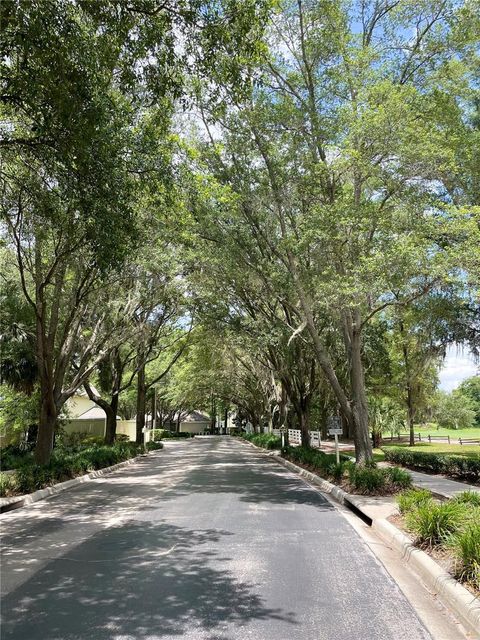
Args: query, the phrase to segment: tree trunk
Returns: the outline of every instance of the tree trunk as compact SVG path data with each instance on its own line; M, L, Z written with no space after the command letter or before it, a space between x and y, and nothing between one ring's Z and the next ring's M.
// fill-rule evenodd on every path
M118 410L119 396L118 390L113 390L111 397L109 402L95 394L89 382L84 382L83 385L89 398L101 408L102 408L106 415L104 440L105 444L110 445L114 444L116 433L116 418Z
M53 448L55 429L58 415L58 411L53 396L53 392L46 381L41 381L41 392L39 416L39 425L36 445L34 455L35 462L41 465L48 464Z
M359 319L356 317L356 324L353 328L351 335L350 356L350 376L351 382L352 400L351 404L353 421L353 434L355 446L355 451L357 464L361 465L372 459L372 445L369 433L368 408L365 386L364 373L361 352L361 337L359 329Z
M299 419L299 423L301 435L302 446L308 447L310 446L309 427L308 410L304 410L300 412Z
M411 374L410 361L407 344L406 343L406 334L403 322L401 319L399 325L402 338L402 347L405 369L406 395L407 413L407 422L409 433L409 445L413 447L415 443L414 428L414 412Z
M41 315L36 319L37 360L40 382L40 394L39 421L37 439L34 455L35 462L38 464L48 464L50 459L54 444L54 436L58 413L58 408L55 399L55 389L54 384L53 361L51 354L51 346L45 335L44 325L45 321L43 309L44 305L42 296L37 289L36 297L37 303L41 311Z
M115 443L117 420L116 421L117 414L119 397L118 394L114 394L111 399L110 406L106 402L103 408L106 414L105 444L111 445Z
M143 364L139 369L137 375L137 396L136 409L137 413L136 418L136 442L139 444L143 444L144 440L144 434L143 430L145 426L146 396L145 367Z
M415 446L415 437L414 426L415 412L413 404L413 396L411 386L409 383L407 386L407 421L409 433L409 446Z

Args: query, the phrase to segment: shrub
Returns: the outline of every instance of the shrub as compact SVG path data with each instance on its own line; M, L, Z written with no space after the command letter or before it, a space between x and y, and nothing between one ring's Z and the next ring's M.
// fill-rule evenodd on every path
M411 486L412 482L411 475L406 471L400 468L395 467L383 469L388 479L393 486L397 489L405 489Z
M132 442L121 442L111 446L104 445L100 446L96 445L69 453L61 449L54 450L49 465L38 466L29 460L17 468L14 478L10 477L10 491L13 487L17 493L28 493L86 472L110 466L133 457L143 450L142 446ZM7 491L6 481L4 481L5 491ZM8 474L0 474L4 477Z
M154 429L152 432L154 442L155 441L160 441L164 439L175 438L188 438L193 436L193 434L186 432L177 432L165 429Z
M409 530L416 534L417 538L416 542L421 545L428 546L445 543L450 535L454 533L460 528L465 511L464 505L450 501L438 504L433 502L423 502L415 509L406 514L406 523Z
M397 502L401 513L404 514L416 508L420 505L430 501L432 501L432 495L428 490L420 489L410 489L403 492L397 497Z
M81 448L88 447L95 445L99 445L100 446L104 444L104 437L99 435L94 435L84 432L74 432L72 433L63 433L56 438L55 445L55 449L63 449L72 452Z
M336 463L336 462L328 466L327 471L328 475L337 483L341 482L345 472L346 468L346 463L342 462Z
M29 493L45 486L44 484L47 480L46 474L43 472L42 468L37 465L25 465L18 468L15 473L16 487L19 493Z
M473 506L480 507L480 492L468 490L460 493L456 495L452 501L464 504L468 504Z
M151 451L156 450L163 449L163 445L162 442L159 442L151 441L146 443L145 447L146 451Z
M131 440L127 434L116 434L115 437L115 442L127 442Z
M33 459L33 454L30 449L25 449L17 445L8 445L1 450L0 461L2 470L11 470L23 465L27 461Z
M375 493L382 489L386 488L387 478L383 469L364 467L352 467L349 471L349 475L350 481L357 492L364 493Z
M476 520L469 524L462 530L450 538L449 545L457 559L457 566L456 573L457 577L463 581L468 582L478 589L480 589L480 522Z
M2 497L8 495L15 487L15 478L12 474L0 473L0 496Z
M388 493L411 487L411 475L403 469L393 468L377 468L375 462L371 461L368 465L358 467L345 455L340 456L341 463L336 463L336 454L327 454L316 449L301 447L285 447L282 451L282 455L292 461L308 467L314 470L338 483L342 480L346 472L348 471L349 483L356 492L367 494Z
M439 454L420 451L414 451L405 447L386 447L382 449L385 455L385 459L393 463L415 468L430 473L441 473L462 479L477 482L480 480L480 459L461 457L463 456Z
M244 434L242 437L248 441L251 442L257 446L272 450L273 449L281 449L281 438L280 438L270 433L257 434L253 433L251 434Z
M163 439L171 437L173 432L170 431L165 429L153 429L152 431L153 441L160 441Z

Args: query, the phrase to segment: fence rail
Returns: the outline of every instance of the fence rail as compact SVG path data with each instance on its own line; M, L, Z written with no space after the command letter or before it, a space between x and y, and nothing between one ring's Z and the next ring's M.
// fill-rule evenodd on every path
M292 429L288 429L288 440L290 444L297 444L301 445L302 443L301 432L300 430Z
M420 442L441 442L450 444L455 443L455 439L450 437L450 435L439 435L423 434L419 432L414 434L414 440ZM409 433L401 433L395 434L391 431L390 436L383 435L383 440L388 440L392 441L395 439L399 441L404 440L409 440ZM467 440L463 438L458 438L458 444L467 443L471 444ZM480 441L477 439L471 443L477 443Z
M319 431L311 431L309 432L310 438L310 446L316 448L320 448L321 446L321 432Z

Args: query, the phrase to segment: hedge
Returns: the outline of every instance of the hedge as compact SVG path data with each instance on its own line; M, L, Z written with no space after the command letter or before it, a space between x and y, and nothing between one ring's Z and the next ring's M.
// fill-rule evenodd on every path
M240 436L244 439L260 447L272 450L273 449L281 449L281 439L273 434L269 433L258 434L252 433L248 434L244 433Z
M397 464L435 474L442 474L477 483L480 481L480 459L468 458L456 455L412 451L406 447L386 447L381 449L385 455L385 460Z
M186 432L176 432L165 429L154 429L152 432L153 440L157 442L164 439L177 438L186 438L193 437L193 434Z
M319 450L305 447L295 447L287 446L282 451L282 456L290 460L321 474L321 476L343 486L348 491L369 495L387 495L412 486L410 474L396 467L390 468L377 468L375 462L365 467L357 467L346 455L340 455L340 463L336 464L336 454L327 454Z
M144 451L144 446L131 442L122 442L109 446L105 445L88 447L77 452L69 453L63 450L54 450L49 465L37 465L30 459L17 467L14 474L0 474L0 495L11 493L28 493L97 469L105 468L134 457Z

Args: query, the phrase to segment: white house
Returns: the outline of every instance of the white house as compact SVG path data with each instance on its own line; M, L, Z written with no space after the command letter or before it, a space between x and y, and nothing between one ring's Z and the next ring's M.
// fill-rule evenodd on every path
M85 390L81 388L67 401L66 412L66 423L64 428L67 433L86 433L103 437L105 435L106 421L106 415L104 411L89 398ZM126 434L132 442L136 440L136 424L135 420L124 420L117 414L117 434ZM95 394L99 392L92 387Z
M205 413L198 411L192 411L181 417L178 431L195 434L200 434L209 430L211 426L211 418Z

